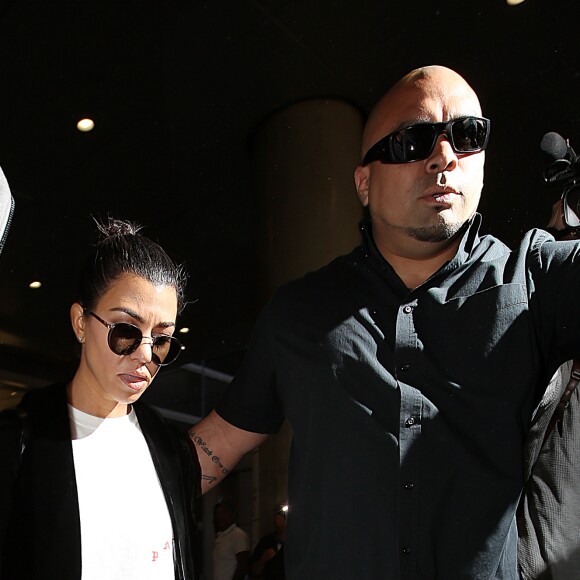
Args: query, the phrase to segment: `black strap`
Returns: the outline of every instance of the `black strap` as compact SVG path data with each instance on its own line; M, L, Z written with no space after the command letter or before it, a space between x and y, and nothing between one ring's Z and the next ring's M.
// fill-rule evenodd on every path
M562 436L562 424L565 411L569 404L570 398L580 382L580 360L574 360L573 362L572 371L566 388L553 414L544 436L544 442L546 441L555 426L557 425L560 436Z

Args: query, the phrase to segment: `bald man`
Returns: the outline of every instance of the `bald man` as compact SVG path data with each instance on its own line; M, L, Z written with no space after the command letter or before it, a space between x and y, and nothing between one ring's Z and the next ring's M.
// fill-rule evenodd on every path
M514 253L493 236L478 236L482 216L476 212L483 185L484 162L490 127L474 91L458 73L437 65L414 70L397 83L375 107L364 130L361 165L355 171L356 188L369 217L361 223L362 245L327 266L279 289L259 318L247 356L227 394L213 413L190 431L202 464L206 490L216 484L239 459L287 420L293 431L289 488L291 510L285 547L288 580L330 578L334 580L517 579L515 511L523 484L523 447L530 419L554 370L580 348L579 244L557 243L541 229L529 232Z

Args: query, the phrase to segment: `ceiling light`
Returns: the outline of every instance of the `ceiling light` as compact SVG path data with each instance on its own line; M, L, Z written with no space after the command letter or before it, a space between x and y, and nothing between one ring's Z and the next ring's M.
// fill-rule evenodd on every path
M94 122L93 120L88 118L84 118L84 119L79 120L77 124L77 129L82 132L87 132L91 131L94 127Z
M526 0L506 0L506 1L508 5L513 6L523 3Z
M43 284L39 281L34 281L29 284L29 288L33 289L37 289L41 287L42 285Z
M179 331L180 333L185 334L189 333L189 330L191 330L187 327L183 327L179 329Z

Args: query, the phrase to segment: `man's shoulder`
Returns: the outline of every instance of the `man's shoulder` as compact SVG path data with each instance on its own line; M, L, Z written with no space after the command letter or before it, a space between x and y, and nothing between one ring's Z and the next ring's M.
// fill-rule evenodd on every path
M250 537L243 529L236 525L232 532L232 539L236 546L236 552L241 552L250 551Z
M247 532L237 525L234 525L233 530L232 528L232 533L241 537L247 538L249 537L247 533Z
M361 266L364 259L364 249L360 246L353 249L350 253L339 256L320 268L309 272L299 278L290 281L279 287L274 296L274 300L282 300L321 295L326 295L331 290L335 292L340 285L352 280L356 275L356 270Z
M482 263L492 262L497 260L504 261L519 261L524 260L529 263L530 259L533 260L540 257L541 252L556 253L564 251L564 247L559 243L550 243L555 241L554 237L548 232L542 229L536 228L525 232L518 242L511 247L506 244L501 240L490 234L483 235L479 239L471 254L471 260L475 260Z
M545 230L536 228L525 233L518 247L514 252L515 256L520 260L525 260L528 269L534 272L546 272L550 270L554 271L559 270L561 266L564 267L563 273L568 271L570 267L576 270L578 261L580 261L580 240L556 241L552 234Z
M241 528L236 524L232 524L230 527L217 535L221 543L234 547L237 552L249 550L250 546L250 542L249 535Z

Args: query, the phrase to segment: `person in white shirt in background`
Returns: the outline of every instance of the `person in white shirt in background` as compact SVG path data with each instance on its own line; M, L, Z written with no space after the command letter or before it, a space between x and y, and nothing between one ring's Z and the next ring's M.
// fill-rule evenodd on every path
M235 512L232 505L227 500L222 500L214 506L214 524L217 532L214 544L213 555L213 580L243 580L247 572L250 549L249 535L235 524Z

